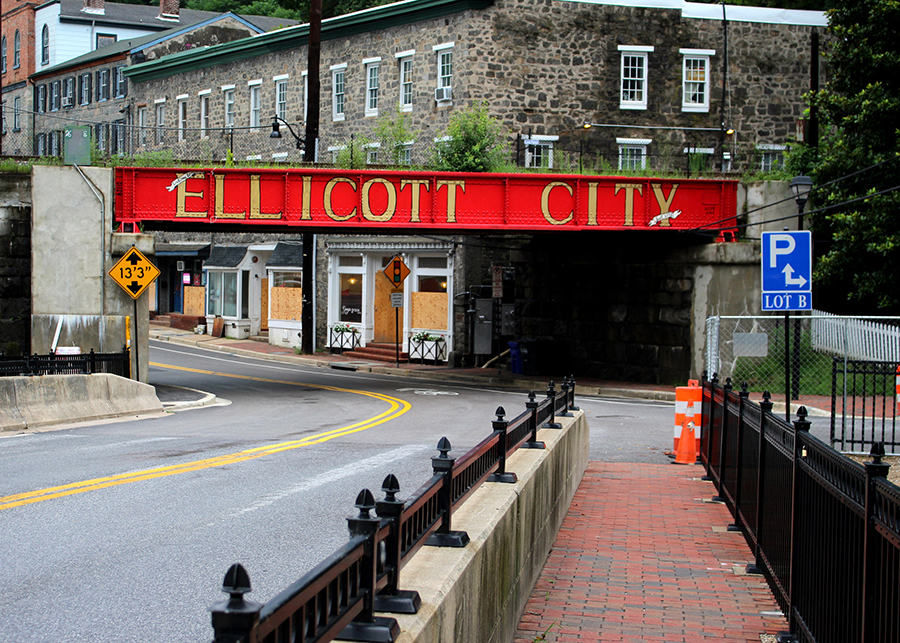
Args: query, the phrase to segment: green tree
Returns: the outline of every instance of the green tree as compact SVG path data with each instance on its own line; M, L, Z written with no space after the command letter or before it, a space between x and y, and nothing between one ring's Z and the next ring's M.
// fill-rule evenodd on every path
M900 159L900 41L896 34L896 25L900 23L900 3L896 0L842 0L841 6L829 11L829 80L824 89L811 97L811 105L818 108L822 137L811 171L816 185L824 186L813 195L815 207L835 206L810 217L817 242L816 278L848 294L856 308L899 308L900 301L900 220L900 192L872 195L896 186ZM847 179L842 178L879 163L885 164ZM851 203L846 202L866 196L871 198Z
M496 171L505 165L508 159L499 122L489 114L487 102L475 103L463 110L454 110L444 138L436 143L432 160L432 168L441 171L486 172Z

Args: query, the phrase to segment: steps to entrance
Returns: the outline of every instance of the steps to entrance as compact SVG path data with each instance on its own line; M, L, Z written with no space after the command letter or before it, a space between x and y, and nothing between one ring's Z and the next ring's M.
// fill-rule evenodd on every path
M358 359L391 363L396 363L397 359L397 345L388 343L370 343L365 346L361 346L351 351L344 350L343 356ZM400 363L408 363L408 354L402 351L399 353L400 359Z

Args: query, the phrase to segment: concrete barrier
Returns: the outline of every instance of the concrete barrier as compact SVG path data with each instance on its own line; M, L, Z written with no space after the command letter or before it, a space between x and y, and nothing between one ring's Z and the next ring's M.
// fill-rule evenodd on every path
M462 549L425 547L418 551L401 572L401 589L417 590L423 602L416 615L393 615L402 627L397 643L428 643L468 641L482 643L507 643L512 640L528 599L539 576L588 463L589 428L583 413L578 411L573 418L556 418L564 427L560 430L539 430L538 438L546 443L546 450L519 449L508 461L507 470L518 474L516 484L484 483L453 515L453 530L465 530L472 541Z
M12 431L70 422L88 421L132 415L162 412L163 408L152 386L110 374L95 374L91 375L50 375L30 377L10 377L0 378L0 431Z

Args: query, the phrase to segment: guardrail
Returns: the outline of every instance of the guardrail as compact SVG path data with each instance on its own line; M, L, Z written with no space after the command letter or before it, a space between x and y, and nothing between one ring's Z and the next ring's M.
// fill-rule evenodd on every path
M900 573L900 489L886 480L890 465L880 462L885 450L880 442L872 447L872 461L862 466L810 435L806 407L801 407L793 424L774 416L768 391L759 406L749 400L745 385L740 393L732 390L730 379L722 388L715 379L703 384L703 426L700 457L719 495L735 519L729 530L742 532L755 556L747 571L764 575L789 624L789 632L779 634L778 641L860 641L864 642L895 641L900 630L900 593L896 590Z
M119 353L95 353L92 348L89 353L77 355L66 355L56 354L23 356L19 357L7 357L0 354L0 376L23 376L107 373L130 378L130 359L128 350L123 345L123 351Z
M348 519L350 541L265 604L249 601L243 596L251 590L249 575L240 564L230 566L221 588L230 598L211 606L214 643L265 642L325 643L336 638L360 641L394 641L400 632L396 619L386 616L376 616L374 612L415 614L421 602L417 592L401 589L400 570L422 546L465 547L469 540L466 532L452 530L452 512L485 481L512 483L517 481L515 473L505 471L508 456L520 448L545 448L537 439L538 428L561 428L556 415L569 416L575 410L575 382L570 377L557 392L551 381L545 398L538 402L532 390L524 412L509 421L503 408L498 407L490 436L458 459L450 457L451 445L445 436L437 445L439 455L432 457L433 477L405 502L398 499L399 482L392 473L382 482L383 500L377 502L369 489L363 489L356 498L357 515Z

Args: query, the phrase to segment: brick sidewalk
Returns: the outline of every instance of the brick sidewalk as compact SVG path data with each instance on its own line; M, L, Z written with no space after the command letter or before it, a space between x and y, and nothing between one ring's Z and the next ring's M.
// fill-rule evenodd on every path
M594 642L652 641L661 643L726 641L759 643L761 636L787 630L787 625L762 576L737 575L753 557L741 533L722 531L732 520L726 506L701 501L714 495L713 484L696 479L704 473L700 466L656 465L590 462L541 575L528 602L513 643L533 643L539 641Z

